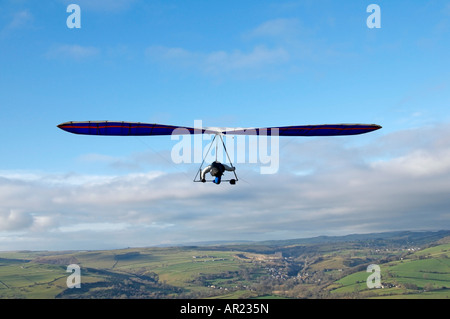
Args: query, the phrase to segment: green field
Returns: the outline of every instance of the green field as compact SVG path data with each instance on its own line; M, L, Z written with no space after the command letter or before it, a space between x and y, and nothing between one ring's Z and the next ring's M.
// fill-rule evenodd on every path
M369 273L363 271L357 272L344 277L336 282L338 287L332 290L332 294L350 294L356 292L366 296L382 296L386 298L397 298L400 296L406 298L450 298L450 244L444 244L418 251L404 258L381 265L381 274L383 289L368 289L366 282Z
M28 251L12 252L0 252L0 298L171 298L271 298L448 298L450 290L450 244L445 232L440 237L424 240L422 235L413 233L404 238L400 236L376 239L370 238L365 240L360 238L344 241L335 238L331 241L321 240L304 242L271 242L237 245L224 245L196 247L137 248L101 251L32 252ZM374 263L380 266L382 288L368 289L366 281L369 275L366 271L367 266ZM68 288L66 281L70 273L66 271L69 264L77 264L81 270L81 288ZM413 240L421 245L410 244Z
M208 295L213 291L217 290L213 295L222 295L228 293L232 286L235 296L245 295L249 297L254 294L245 291L242 295L236 287L243 283L246 279L240 280L235 278L238 271L251 270L255 267L248 262L237 257L235 252L225 252L183 248L147 248L107 251L83 252L70 252L63 254L52 255L36 253L32 256L21 253L0 253L0 298L24 298L85 297L108 297L98 292L117 289L123 293L119 295L112 293L110 297L119 297L134 290L138 290L132 294L136 297L172 297L180 293ZM68 265L75 263L81 267L82 285L87 289L68 289L66 283L67 277L71 274L66 271ZM151 295L147 292L158 292Z

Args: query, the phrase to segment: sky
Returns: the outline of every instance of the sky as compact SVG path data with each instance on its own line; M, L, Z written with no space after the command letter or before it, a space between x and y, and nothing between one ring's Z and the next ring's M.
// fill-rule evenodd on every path
M450 229L450 213L450 4L443 0L417 1L327 1L240 1L48 0L0 0L0 250L24 250L108 249L183 244L211 241L266 240L402 230L429 230ZM237 164L238 185L192 183L199 163L175 163L171 154L178 141L169 137L114 137L73 135L58 129L60 122L86 120L114 120L194 126L194 121L202 121L203 126L254 127L346 123L379 124L383 129L364 135L341 137L279 137L279 169L273 174L261 174L262 162ZM373 3L380 7L380 28L369 28L367 7ZM68 28L69 4L79 4L81 28ZM209 137L205 137L200 148L208 147Z

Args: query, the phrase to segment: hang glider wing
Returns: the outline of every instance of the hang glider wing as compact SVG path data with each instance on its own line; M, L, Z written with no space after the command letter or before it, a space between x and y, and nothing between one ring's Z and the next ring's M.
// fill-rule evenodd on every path
M381 128L381 126L374 124L326 124L322 125L314 125L292 126L279 127L259 128L233 129L225 131L226 134L243 135L267 135L290 136L330 136L353 135L363 134L377 130Z
M122 136L151 136L168 135L199 134L214 134L217 132L211 132L206 129L166 125L142 123L138 122L110 121L93 121L75 122L68 122L58 125L59 128L68 132L76 134L91 135Z
M291 136L329 136L352 135L362 134L378 130L381 126L373 124L336 124L314 125L276 127L260 128L235 128L231 129L219 128L197 128L135 122L103 121L92 121L76 122L72 121L58 125L59 128L68 132L76 134L93 135L120 136L149 136L172 135L197 134L215 134L238 135L268 135Z

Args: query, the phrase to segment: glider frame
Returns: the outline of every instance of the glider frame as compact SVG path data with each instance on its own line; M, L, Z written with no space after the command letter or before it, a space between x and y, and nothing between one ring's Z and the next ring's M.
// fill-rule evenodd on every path
M201 172L203 168L204 163L208 154L209 154L213 144L216 142L216 162L217 160L218 140L217 136L219 136L228 159L229 163L233 169L234 168L235 168L231 160L223 139L222 134L217 133L214 137L210 144L208 150L204 156L201 164L198 171L194 178L193 182L203 182L200 178L199 175ZM226 182L230 182L230 184L236 184L234 183L238 181L238 178L235 169L233 171L235 178L236 179L224 179L220 181ZM206 180L205 182L213 182L213 180ZM198 179L196 178L199 177Z

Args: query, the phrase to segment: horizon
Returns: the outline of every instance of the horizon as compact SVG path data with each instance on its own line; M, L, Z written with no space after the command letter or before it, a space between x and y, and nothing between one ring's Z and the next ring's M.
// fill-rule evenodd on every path
M342 238L354 236L385 235L391 234L414 233L431 233L450 232L450 229L440 229L436 230L395 230L383 232L363 233L353 233L342 235L319 235L312 237L289 238L268 240L259 240L255 241L249 240L232 240L212 241L184 243L176 243L169 245L162 244L158 245L142 246L120 247L109 249L82 249L60 250L0 250L0 253L19 252L31 252L35 253L44 252L70 252L93 251L102 251L143 249L152 248L166 248L189 247L203 248L208 247L234 245L246 245L244 244L257 245L266 242L274 243L287 241L306 240L312 240L320 238ZM323 244L323 242L317 242L317 244ZM352 239L347 241L352 243ZM356 239L360 241L365 239ZM380 239L386 239L385 237ZM302 245L300 242L298 245Z

